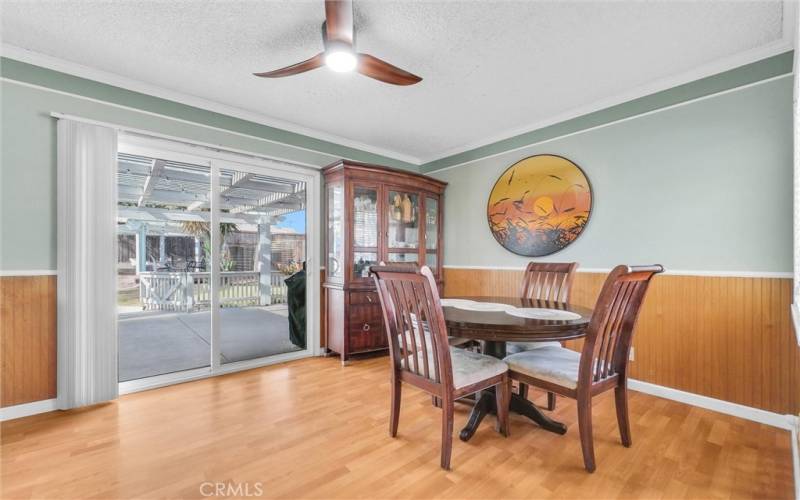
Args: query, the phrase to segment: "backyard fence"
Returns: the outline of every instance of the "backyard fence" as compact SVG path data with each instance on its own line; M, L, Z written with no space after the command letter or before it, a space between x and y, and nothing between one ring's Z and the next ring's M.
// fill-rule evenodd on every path
M190 312L208 308L211 302L211 272L201 272L159 271L139 273L139 299L143 309L150 310ZM225 307L239 307L259 305L261 300L259 272L221 272L220 285L220 306ZM287 276L274 270L270 275L270 304L286 303L287 290L284 280Z

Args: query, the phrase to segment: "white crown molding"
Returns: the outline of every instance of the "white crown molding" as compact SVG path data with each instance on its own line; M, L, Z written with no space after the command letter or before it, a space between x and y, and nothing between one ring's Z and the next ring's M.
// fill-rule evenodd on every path
M366 144L355 140L324 132L274 118L268 116L177 91L168 89L106 71L97 69L12 45L4 43L0 46L0 54L5 57L38 66L155 97L161 98L213 112L288 131L325 141L417 165L421 164L419 158L402 153ZM335 156L325 151L312 150L319 153Z
M797 416L786 414L780 414L709 397L637 380L629 379L628 384L629 389L655 396L722 413L783 429L790 430L796 429L797 421Z
M57 270L0 270L0 277L30 276L46 276L57 275Z
M484 139L449 149L420 160L422 165L486 146L508 139L627 102L733 69L792 50L794 46L794 16L797 6L792 0L784 0L784 15L781 39L766 45L708 63L685 73L661 79L586 105L577 107L554 116L500 132Z
M15 419L48 412L57 410L57 399L49 399L0 408L0 421Z
M665 275L684 276L719 277L740 278L761 278L784 279L790 279L794 276L792 272L747 271L703 270L672 270L668 269L661 273ZM446 269L490 270L501 271L524 271L526 266L482 266L460 265L442 265ZM583 273L608 274L612 268L581 268L579 267L576 272Z

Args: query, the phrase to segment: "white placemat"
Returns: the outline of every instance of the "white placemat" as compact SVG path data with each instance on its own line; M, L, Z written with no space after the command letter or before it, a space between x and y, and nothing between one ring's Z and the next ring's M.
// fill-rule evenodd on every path
M440 300L443 307L458 307L459 305L472 304L476 302L470 300L464 299L459 299L445 298Z
M571 312L557 309L535 308L515 308L510 310L506 310L507 314L523 318L547 320L558 320L563 321L580 319L581 315Z
M484 311L488 312L497 311L507 311L515 309L513 305L499 303L479 302L473 302L466 304L456 304L454 307L465 310L478 311Z

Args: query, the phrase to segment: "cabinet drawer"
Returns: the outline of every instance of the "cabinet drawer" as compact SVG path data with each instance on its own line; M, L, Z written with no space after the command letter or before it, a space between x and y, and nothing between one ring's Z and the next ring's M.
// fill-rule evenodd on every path
M349 323L353 324L367 322L378 322L382 321L382 310L379 305L367 304L361 304L357 305L351 305L348 309L348 319Z
M377 292L350 292L350 304L356 305L365 304L375 305L380 307L380 301Z
M359 323L351 322L349 334L349 342L350 350L354 352L384 348L388 346L387 340L383 330L383 324L380 322L367 321Z
M361 321L357 322L351 321L349 331L352 334L368 333L373 334L382 334L383 330L383 324L382 320L377 319L375 320L369 320Z

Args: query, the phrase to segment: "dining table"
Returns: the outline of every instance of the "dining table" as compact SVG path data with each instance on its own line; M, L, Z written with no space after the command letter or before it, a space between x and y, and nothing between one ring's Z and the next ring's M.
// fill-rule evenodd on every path
M506 343L511 342L525 342L564 341L583 337L592 315L592 309L574 304L513 297L483 296L458 296L441 300L449 336L479 341L482 347L482 353L501 359L506 357ZM511 393L510 411L526 416L545 430L560 434L566 433L566 426L543 413L541 409L518 393ZM496 413L496 400L493 390L486 390L475 395L474 402L467 424L460 432L459 436L462 441L467 441L472 437L485 416Z

